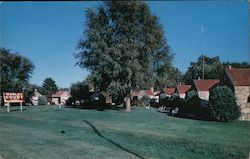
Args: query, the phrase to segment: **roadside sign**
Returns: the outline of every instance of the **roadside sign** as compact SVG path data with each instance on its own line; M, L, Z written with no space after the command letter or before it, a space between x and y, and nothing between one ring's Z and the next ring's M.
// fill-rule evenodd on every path
M23 93L15 93L7 92L3 92L3 94L4 102L7 107L7 112L9 112L9 109L10 103L20 103L20 109L22 112L22 104L24 100L24 96Z

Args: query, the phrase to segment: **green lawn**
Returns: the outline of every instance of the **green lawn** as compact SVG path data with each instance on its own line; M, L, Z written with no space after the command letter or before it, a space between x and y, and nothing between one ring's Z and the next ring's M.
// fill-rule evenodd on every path
M199 159L216 158L220 159L229 158L235 159L240 158L247 158L249 154L250 142L250 123L242 121L227 123L202 121L170 117L165 114L157 112L154 108L149 109L134 107L131 113L126 113L122 111L112 110L99 111L68 108L59 108L55 106L40 106L34 107L25 107L23 112L18 111L19 107L13 107L11 112L7 113L5 108L0 107L0 156L7 159L20 158L32 158L37 159L41 158L52 159L66 159L70 158L91 159L95 158L106 159L118 159L148 158L152 159L160 158L165 159L172 158L195 158ZM66 133L61 133L62 129Z

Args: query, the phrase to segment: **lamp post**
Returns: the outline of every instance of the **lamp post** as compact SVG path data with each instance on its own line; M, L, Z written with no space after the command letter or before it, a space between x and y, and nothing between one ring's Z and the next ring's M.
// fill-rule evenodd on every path
M23 101L24 103L25 100L24 99L25 95L24 94L25 86L23 86L22 89ZM24 110L22 108L22 101L20 104L20 111Z

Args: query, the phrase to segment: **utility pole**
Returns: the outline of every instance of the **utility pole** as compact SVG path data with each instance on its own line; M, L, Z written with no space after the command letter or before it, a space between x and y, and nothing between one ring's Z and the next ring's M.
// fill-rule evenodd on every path
M201 28L201 32L203 40L203 48L202 61L202 78L204 81L204 63L205 49L205 36L204 27L202 24Z
M180 83L179 74L179 64L177 60L177 85L181 84Z

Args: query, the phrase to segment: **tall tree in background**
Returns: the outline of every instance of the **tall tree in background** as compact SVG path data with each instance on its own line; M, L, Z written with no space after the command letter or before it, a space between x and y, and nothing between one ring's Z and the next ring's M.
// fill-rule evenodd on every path
M0 48L0 66L1 74L0 78L1 84L0 86L1 92L7 91L8 92L21 92L26 87L35 67L33 63L27 58L16 53L14 54L10 52L10 50L4 48Z
M250 61L248 62L223 62L224 67L228 68L230 66L233 68L250 68Z
M52 94L56 92L58 89L58 88L55 81L50 77L48 78L46 78L43 83L42 86L43 90L42 94L44 95L48 98L50 98Z
M212 57L204 56L204 77L206 79L221 79L223 76L225 68L229 68L230 65L233 68L250 68L250 64L246 62L221 62L218 56L214 57ZM193 79L201 78L202 76L202 71L203 57L201 56L200 55L197 62L191 62L191 63L188 69L183 78L187 84L191 84Z
M84 33L84 38L79 41L78 46L80 51L76 56L78 65L87 69L91 72L93 81L95 81L95 85L102 91L107 91L113 94L119 94L124 96L128 95L133 88L140 88L154 86L154 77L160 75L154 72L155 70L170 67L172 57L168 46L164 37L164 33L157 17L152 15L148 7L144 2L134 1L106 1L94 9L87 9L86 14L87 18L86 25L86 29ZM129 105L127 110L130 111Z
M220 79L224 71L224 67L220 60L218 56L214 57L212 57L204 56L204 79ZM189 66L187 71L185 75L184 74L184 79L187 84L191 84L193 79L203 78L202 77L202 69L203 59L203 55L199 57L197 62L191 62L190 66Z
M71 96L75 98L75 99L79 101L84 100L86 103L86 99L87 101L90 95L90 88L88 84L84 81L82 82L78 82L71 84L70 91Z

